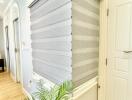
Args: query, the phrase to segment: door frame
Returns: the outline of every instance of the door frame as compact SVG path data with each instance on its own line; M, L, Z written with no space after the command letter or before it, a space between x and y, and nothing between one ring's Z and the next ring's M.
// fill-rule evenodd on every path
M6 57L6 61L7 72L11 73L10 72L10 50L9 38L9 28L7 24L4 28L5 34L5 42L6 44L5 49ZM9 48L8 46L8 48L9 50L7 50L7 41L8 43ZM9 59L9 66L7 63L8 63L7 60L8 59ZM8 65L8 66L7 67L7 65ZM9 58L8 58L8 57L9 57Z
M15 78L16 82L21 82L19 83L23 84L22 74L22 70L21 59L21 43L20 39L21 41L20 36L20 31L19 18L18 17L13 20L13 25L14 39L14 51L16 47L16 42L15 44L16 41L15 39L16 37L17 32L16 34L14 24L17 20L18 22L18 27L19 29L18 30L19 34L18 32L19 36L19 40L18 38L20 44L19 45L19 50L20 48L19 53L20 51L19 55L19 60L20 60L19 64L20 62L19 66L20 64L19 68L20 67L18 72L17 66L18 65L14 66L16 67L15 70L15 74L16 74ZM15 64L17 63L16 58L16 51L15 54ZM20 77L19 75L19 80L16 78L18 78L17 74L18 75L19 72Z
M99 72L98 87L98 100L106 100L105 95L106 97L106 71L107 63L106 65L107 61L107 37L108 31L107 33L108 27L108 12L109 14L108 5L108 1L110 0L100 0L100 32L99 47Z

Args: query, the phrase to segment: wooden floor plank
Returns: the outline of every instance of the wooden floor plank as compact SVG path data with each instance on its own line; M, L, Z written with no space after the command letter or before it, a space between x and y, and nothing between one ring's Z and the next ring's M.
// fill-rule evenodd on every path
M4 72L2 73L0 73L0 100L24 100L25 97L22 90L21 84L14 82L11 78L9 74L10 73Z

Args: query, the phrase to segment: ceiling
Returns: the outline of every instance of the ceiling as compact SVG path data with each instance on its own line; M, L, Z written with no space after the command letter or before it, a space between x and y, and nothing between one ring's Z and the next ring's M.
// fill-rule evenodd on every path
M1 17L8 4L11 0L0 0L0 15Z

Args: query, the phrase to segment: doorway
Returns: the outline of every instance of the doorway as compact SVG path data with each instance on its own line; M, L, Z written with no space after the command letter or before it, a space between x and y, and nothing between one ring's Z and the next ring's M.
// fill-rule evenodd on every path
M17 82L21 82L21 65L20 62L21 64L20 59L20 39L19 35L20 37L19 30L19 20L17 17L13 22L14 33L14 37L15 51L15 58L16 72L16 80Z
M9 43L9 39L8 26L6 26L5 29L6 41L6 57L7 55L6 60L6 64L7 72L10 72L10 54Z

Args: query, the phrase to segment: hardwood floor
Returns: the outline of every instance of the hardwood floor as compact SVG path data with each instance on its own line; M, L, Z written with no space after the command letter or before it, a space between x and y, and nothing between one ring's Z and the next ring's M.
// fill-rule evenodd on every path
M22 91L22 88L20 84L14 82L11 78L7 72L3 72L5 73L0 73L0 100L24 100L25 97Z

